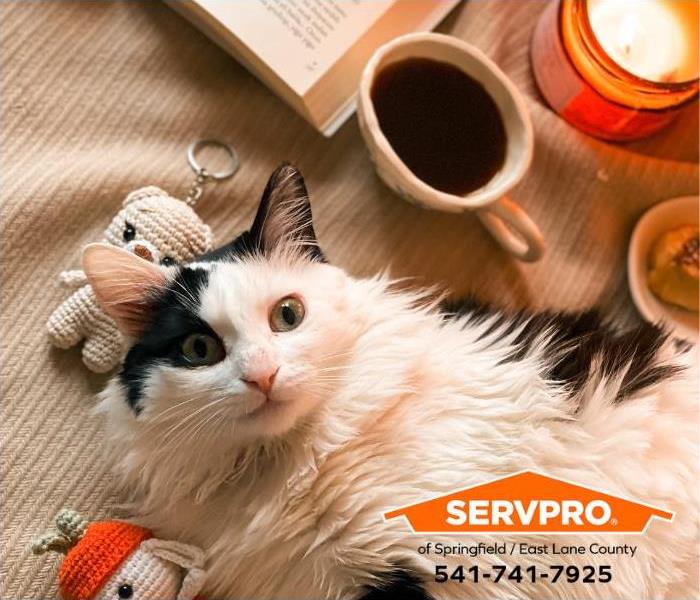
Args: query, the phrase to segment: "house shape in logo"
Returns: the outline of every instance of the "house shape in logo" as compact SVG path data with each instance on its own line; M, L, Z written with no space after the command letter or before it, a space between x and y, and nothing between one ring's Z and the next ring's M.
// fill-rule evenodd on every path
M472 533L546 533L551 534L574 533L643 533L653 517L673 521L674 513L643 503L634 501L530 470L526 470L431 499L383 513L386 520L404 516L415 533L465 534Z

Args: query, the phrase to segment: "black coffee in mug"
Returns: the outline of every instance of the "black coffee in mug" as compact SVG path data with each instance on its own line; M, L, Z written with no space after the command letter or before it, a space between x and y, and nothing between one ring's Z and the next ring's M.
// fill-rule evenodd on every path
M494 101L481 84L458 68L448 63L426 58L409 58L391 64L382 69L375 78L371 90L371 98L381 130L398 156L414 175L435 189L455 195L465 195L483 186L491 180L504 164L507 140L503 119Z

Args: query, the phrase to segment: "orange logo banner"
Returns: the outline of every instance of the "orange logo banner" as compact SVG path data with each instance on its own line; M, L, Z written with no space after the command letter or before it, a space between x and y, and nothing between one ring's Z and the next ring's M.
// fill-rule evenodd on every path
M639 502L633 501L532 471L523 471L513 475L497 479L429 500L384 513L385 520L404 516L415 533L561 533L584 532L609 533L643 533L652 517L673 521L674 513Z

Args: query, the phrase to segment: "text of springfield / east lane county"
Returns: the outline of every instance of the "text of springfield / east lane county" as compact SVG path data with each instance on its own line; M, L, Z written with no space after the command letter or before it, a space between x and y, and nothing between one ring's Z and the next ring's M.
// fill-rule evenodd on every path
M500 543L488 544L481 542L477 544L445 544L440 542L433 544L429 542L421 547L421 554L433 554L439 556L445 556L458 555L474 557L481 555L511 555L516 553L522 555L623 555L634 557L638 546L629 544L619 545L608 545L595 542L587 545L573 545L554 543L549 544L511 543Z

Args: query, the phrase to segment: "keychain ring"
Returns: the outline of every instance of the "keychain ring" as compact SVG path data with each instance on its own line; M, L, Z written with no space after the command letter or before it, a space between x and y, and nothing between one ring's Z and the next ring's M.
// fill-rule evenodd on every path
M233 147L223 142L213 139L203 139L192 143L188 148L187 154L188 161L191 167L197 174L204 173L210 178L216 180L221 180L226 179L235 174L239 167L240 163L237 153ZM198 151L208 146L219 148L224 150L229 155L230 161L228 168L217 172L212 172L204 168L198 161L196 156Z

